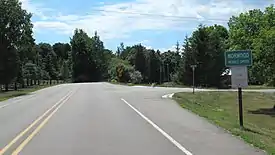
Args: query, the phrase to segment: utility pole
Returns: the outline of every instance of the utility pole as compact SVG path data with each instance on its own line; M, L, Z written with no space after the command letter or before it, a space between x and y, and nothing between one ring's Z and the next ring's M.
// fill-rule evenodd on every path
M162 77L161 79L162 74L161 76L162 72L162 66L160 61L160 85L162 82Z
M195 92L195 67L196 69L197 65L191 65L191 66L193 73L193 95Z
M166 66L167 64L167 81L168 83L170 78L169 77L170 72L169 74L169 64L167 62Z

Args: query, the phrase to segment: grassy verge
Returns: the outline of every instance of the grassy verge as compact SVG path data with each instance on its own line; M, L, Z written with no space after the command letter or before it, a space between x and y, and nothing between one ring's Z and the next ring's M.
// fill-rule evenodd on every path
M155 87L171 87L182 88L186 88L187 86L175 84L171 82L168 82L160 84L155 84ZM114 82L110 82L110 83L115 84L129 86L152 86L152 84L146 83L137 84L129 83Z
M275 89L275 87L268 86L262 85L249 85L248 88L244 88L247 89Z
M26 95L32 92L48 87L52 86L54 85L42 85L40 86L35 86L22 89L16 91L0 92L0 101L2 101L15 97Z
M237 92L199 92L195 94L189 93L177 93L174 98L182 107L188 109L193 112L201 116L206 118L215 124L227 130L233 134L240 137L249 143L261 149L266 150L270 154L275 155L275 110L272 109L275 103L275 94L254 93L250 92L243 92L244 120L245 130L240 129L238 119L238 115Z

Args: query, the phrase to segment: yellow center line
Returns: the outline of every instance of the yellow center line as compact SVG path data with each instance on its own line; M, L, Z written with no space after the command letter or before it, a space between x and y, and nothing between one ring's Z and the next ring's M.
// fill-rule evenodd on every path
M69 98L74 94L72 93L68 96L70 97L68 97L59 104L56 109L53 110L55 111L51 111L53 112L49 114L48 117L46 117L40 125L27 137L12 154L13 155L18 155L22 150L33 138L45 125L54 114L62 107L67 100L69 100Z
M42 119L51 111L61 103L62 103L62 101L66 99L68 96L72 94L72 91L71 91L67 94L54 105L49 109L42 115L37 119L23 131L19 134L8 144L1 150L0 151L0 155L2 155L13 145L23 136L32 128Z

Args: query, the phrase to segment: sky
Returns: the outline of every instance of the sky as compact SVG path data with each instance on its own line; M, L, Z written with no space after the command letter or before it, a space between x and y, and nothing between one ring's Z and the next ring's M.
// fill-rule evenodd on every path
M218 24L226 26L230 17L252 9L264 9L265 7L275 3L275 0L20 0L22 3L22 7L33 14L32 21L34 25L34 37L37 43L44 42L52 44L59 42L69 42L76 28L82 29L92 37L96 30L103 41L105 47L112 50L116 50L117 46L122 42L127 46L141 43L148 48L158 49L164 51L174 48L177 41L182 43L185 37L191 35L193 31L197 28L199 24L209 25Z

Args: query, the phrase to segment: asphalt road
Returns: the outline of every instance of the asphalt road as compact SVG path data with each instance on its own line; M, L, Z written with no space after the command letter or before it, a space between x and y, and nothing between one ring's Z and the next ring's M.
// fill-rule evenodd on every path
M237 138L232 136L221 129L209 123L204 119L197 116L192 113L179 107L175 102L169 99L162 99L163 95L180 91L192 91L188 89L159 88L139 87L130 87L117 85L113 85L108 83L85 83L81 84L68 84L60 85L38 91L29 95L12 99L0 103L0 155L12 154L29 155L80 155L84 154L99 155L202 155L262 155L266 153L256 149Z

